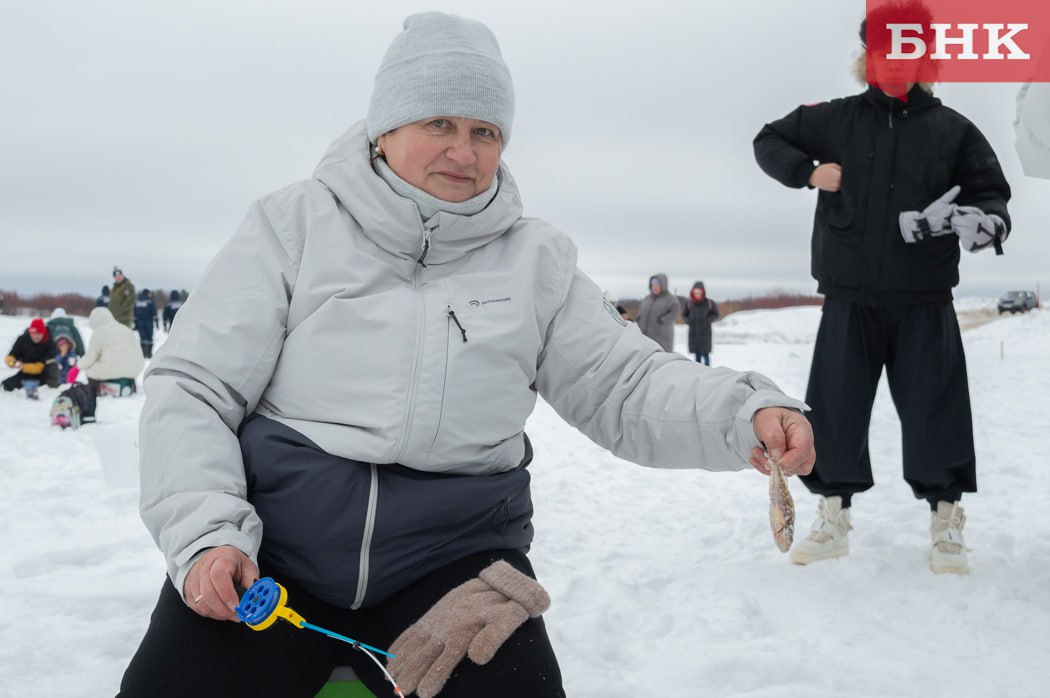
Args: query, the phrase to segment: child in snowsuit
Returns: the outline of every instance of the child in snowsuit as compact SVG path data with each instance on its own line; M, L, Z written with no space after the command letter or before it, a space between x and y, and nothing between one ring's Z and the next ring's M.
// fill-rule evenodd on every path
M67 316L63 308L57 307L52 312L50 317L46 323L47 329L55 340L64 335L70 338L73 342L75 355L79 357L84 355L86 346L78 329L72 317Z
M58 368L60 380L62 384L74 382L79 370L76 367L78 357L77 357L73 340L67 334L60 334L55 337L55 343L59 352L56 358L56 364Z

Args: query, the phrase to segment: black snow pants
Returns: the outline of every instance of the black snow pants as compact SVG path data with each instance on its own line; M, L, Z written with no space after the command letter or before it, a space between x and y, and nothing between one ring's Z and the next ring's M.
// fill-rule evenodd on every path
M813 426L817 457L813 473L801 478L811 492L827 496L840 495L847 506L853 494L871 488L873 482L868 436L872 407L883 366L887 369L888 384L902 427L903 475L917 498L928 500L935 508L937 500L958 501L964 492L976 492L976 473L971 410L962 337L951 302L897 307L869 307L834 298L826 298L815 346L806 399L813 411L808 415Z
M57 388L61 384L61 380L58 367L54 362L46 363L45 370L40 374L28 374L21 371L13 375L2 381L2 388L4 391L11 392L22 388L25 381L35 381L41 385L46 385L52 388Z
M167 577L143 641L125 673L118 698L227 698L269 696L310 698L316 695L336 666L350 666L371 692L380 697L396 695L376 665L358 649L309 630L297 629L282 619L266 630L254 631L242 624L202 618L187 607ZM470 555L434 572L374 606L353 611L330 606L305 592L292 579L276 579L288 592L287 605L312 623L381 649L387 649L402 631L417 620L451 589L474 577L491 563L502 558L522 572L535 576L525 553L515 550L501 550ZM555 698L564 698L559 667L541 617L525 621L484 667L464 657L439 695L443 698Z

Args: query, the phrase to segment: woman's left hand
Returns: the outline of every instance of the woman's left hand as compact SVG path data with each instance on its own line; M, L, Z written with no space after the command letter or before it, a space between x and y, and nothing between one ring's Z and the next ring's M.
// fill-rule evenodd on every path
M753 449L749 463L762 473L768 475L769 471L766 464L769 459L777 459L784 475L807 475L812 471L815 460L815 452L812 428L805 416L798 411L780 407L762 408L755 413L753 421L756 436L765 446L765 450L758 448Z

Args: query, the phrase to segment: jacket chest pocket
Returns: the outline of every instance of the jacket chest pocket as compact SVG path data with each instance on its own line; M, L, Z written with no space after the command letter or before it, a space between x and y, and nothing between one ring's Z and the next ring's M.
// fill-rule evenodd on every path
M441 385L434 396L440 403L435 429L429 441L431 454L446 454L458 444L497 444L519 432L534 404L535 394L530 387L535 381L537 357L541 342L533 314L531 298L519 298L511 294L492 293L479 295L450 291L445 298L431 337L445 344L440 349L435 345L432 366L444 373L432 377ZM444 356L443 364L438 362L439 350Z
M447 380L497 380L503 385L517 377L534 379L536 359L540 348L540 341L531 307L524 298L496 293L476 297L463 294L450 294L445 312L447 335Z

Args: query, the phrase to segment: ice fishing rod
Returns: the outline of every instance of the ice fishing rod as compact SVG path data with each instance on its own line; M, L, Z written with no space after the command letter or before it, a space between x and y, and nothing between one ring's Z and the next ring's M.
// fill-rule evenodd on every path
M254 631L261 631L270 627L279 619L283 619L297 628L308 629L346 643L363 652L378 666L399 697L404 698L403 694L392 677L375 654L380 654L393 659L393 654L308 622L299 614L287 605L288 594L286 589L270 577L265 577L258 580L246 591L239 604L234 609L239 619Z

